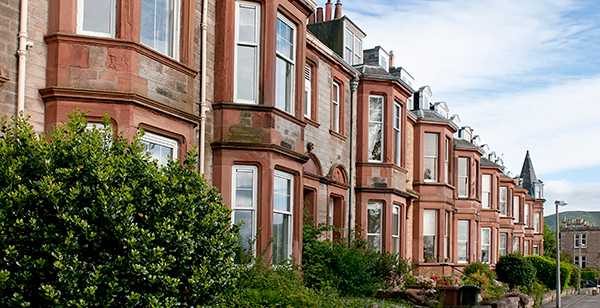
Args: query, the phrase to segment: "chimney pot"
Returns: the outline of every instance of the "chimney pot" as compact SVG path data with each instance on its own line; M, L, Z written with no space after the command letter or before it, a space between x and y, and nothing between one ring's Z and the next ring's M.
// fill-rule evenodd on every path
M331 0L328 0L328 1L325 6L325 21L330 21L332 18L332 13L333 3L332 5Z
M318 7L317 10L317 14L316 18L317 23L319 23L323 22L323 9L322 7Z
M390 70L391 68L395 68L395 56L393 52L394 51L390 51L389 58L389 66Z
M342 16L342 5L341 0L338 0L336 4L335 5L335 12L334 19L340 19Z

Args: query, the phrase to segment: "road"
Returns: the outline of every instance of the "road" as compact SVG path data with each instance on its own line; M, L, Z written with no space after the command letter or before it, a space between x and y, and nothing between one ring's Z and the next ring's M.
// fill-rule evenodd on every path
M582 295L573 295L571 296L563 297L561 300L561 308L600 308L600 296ZM542 308L556 308L556 302L551 302L542 306Z

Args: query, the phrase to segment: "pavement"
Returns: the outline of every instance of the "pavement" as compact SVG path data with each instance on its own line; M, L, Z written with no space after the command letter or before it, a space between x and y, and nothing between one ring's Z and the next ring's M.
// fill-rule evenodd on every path
M600 296L598 295L594 296L590 295L572 295L570 296L566 296L561 298L561 308L600 308ZM556 303L557 302L553 301L542 306L541 308L556 308Z

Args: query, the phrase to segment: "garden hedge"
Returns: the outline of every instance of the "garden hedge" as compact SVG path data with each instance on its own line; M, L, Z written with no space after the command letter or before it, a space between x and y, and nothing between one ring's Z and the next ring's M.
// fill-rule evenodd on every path
M514 253L501 256L496 266L496 272L498 280L509 284L511 289L517 286L532 287L535 281L536 270L530 261L518 253Z
M537 280L549 289L553 290L556 289L556 261L540 256L535 255L525 256L525 259L529 260L536 269L536 276ZM568 263L561 262L561 289L565 289L569 284L573 280L571 276L573 271L572 267Z

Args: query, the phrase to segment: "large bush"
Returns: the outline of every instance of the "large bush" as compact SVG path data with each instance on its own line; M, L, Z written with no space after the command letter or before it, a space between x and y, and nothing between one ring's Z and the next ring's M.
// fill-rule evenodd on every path
M344 296L363 296L378 289L386 282L392 285L400 285L411 276L412 267L407 261L388 253L383 254L367 247L366 242L357 236L351 245L344 241L333 242L319 239L320 234L330 228L322 225L318 226L309 219L305 219L303 245L303 279L307 286L318 289L330 287L338 290Z
M509 284L511 289L516 286L533 287L535 280L536 271L531 262L520 254L518 252L501 256L496 266L496 272L498 280Z
M464 274L468 276L471 275L479 273L486 276L490 281L492 281L496 279L496 273L492 270L490 268L489 264L487 264L480 262L474 262L472 263L471 263L465 267Z
M151 161L139 141L140 133L131 144L122 137L112 138L111 129L87 130L84 115L76 112L68 123L54 129L48 136L35 134L31 125L20 118L9 124L3 119L0 146L0 301L4 307L143 307L200 306L219 299L236 282L236 272L233 262L233 250L238 240L237 227L231 228L228 208L222 204L219 195L194 169L194 153L189 153L182 167L176 160L164 168Z
M590 280L597 281L600 275L599 272L593 269L587 268L585 268L581 273L581 279L584 280Z
M544 257L533 255L529 255L531 256L524 257L532 263L536 270L536 277L538 281L551 290L556 289L556 261ZM568 264L561 262L561 289L564 289L572 280L571 276L572 268Z

